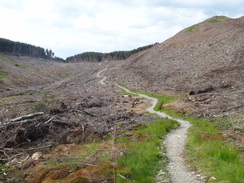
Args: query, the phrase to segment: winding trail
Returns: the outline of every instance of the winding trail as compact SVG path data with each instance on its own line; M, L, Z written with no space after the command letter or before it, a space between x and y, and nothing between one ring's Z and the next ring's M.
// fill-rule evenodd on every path
M151 104L147 109L147 111L151 113L155 113L159 116L164 118L166 117L177 121L180 123L180 127L175 130L171 131L166 137L164 142L166 149L166 154L169 160L169 163L167 167L168 170L171 175L171 178L170 183L202 183L204 182L203 178L200 174L196 174L196 173L189 170L189 168L186 163L184 157L184 147L186 143L187 133L188 130L191 126L191 124L187 121L180 119L171 117L165 113L153 110L158 101L158 99L150 97L146 95L140 94L138 94L140 96L145 98L151 100ZM129 93L133 94L137 94L137 93L132 92L126 88L121 86L117 84L114 84L118 87L124 90ZM158 183L162 183L166 181L168 182L169 181L163 179L157 178ZM108 69L106 68L98 72L97 76L101 78L100 73ZM105 84L104 81L106 78L105 76L103 79L99 81L101 84ZM160 177L159 173L157 177Z
M100 78L101 78L101 73L107 70L107 67L97 73L97 77ZM104 76L99 82L100 84L104 85L107 83L103 82L106 80L106 76ZM100 63L99 64L100 66Z

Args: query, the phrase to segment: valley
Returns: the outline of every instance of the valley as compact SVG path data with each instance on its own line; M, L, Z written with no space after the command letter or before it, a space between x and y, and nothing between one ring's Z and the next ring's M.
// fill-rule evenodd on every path
M30 56L20 56L3 53L0 54L0 164L0 182L132 182L143 182L133 175L139 173L131 165L124 163L133 153L133 146L139 148L152 138L157 137L156 153L152 155L151 161L153 173L143 173L150 175L147 182L183 182L218 182L241 182L244 178L244 156L243 152L244 138L244 72L244 18L232 19L224 17L214 17L191 27L185 29L166 41L131 55L124 60L104 60L100 62L85 60L80 60L74 56L75 62L60 62L50 59L38 58ZM160 137L152 132L146 132L154 124L164 132ZM153 99L146 96L154 96L154 105L149 102ZM33 157L34 153L40 153L40 158ZM163 178L158 178L158 174L163 174Z

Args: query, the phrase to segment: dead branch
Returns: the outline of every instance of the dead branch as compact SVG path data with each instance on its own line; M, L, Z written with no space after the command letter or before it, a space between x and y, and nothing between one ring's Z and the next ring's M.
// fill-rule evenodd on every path
M78 109L74 110L74 111L80 113L78 112L83 113L84 113L89 115L93 117L97 116L93 114L84 110L80 111L82 110L76 110Z
M44 112L39 112L37 113L29 114L27 115L18 117L10 120L10 122L14 122L23 120L30 119L35 117L40 116L44 114Z
M47 121L44 123L46 124L50 122L55 118L53 117L51 118Z

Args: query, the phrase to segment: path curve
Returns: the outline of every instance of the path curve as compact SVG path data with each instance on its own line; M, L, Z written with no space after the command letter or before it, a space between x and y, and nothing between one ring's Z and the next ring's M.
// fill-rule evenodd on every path
M97 77L100 78L101 78L101 73L107 70L107 67L103 69L97 73ZM104 76L99 82L100 84L104 85L107 83L103 82L106 80L106 76ZM100 64L100 63L99 62L99 64Z
M164 118L166 117L177 121L180 123L180 127L175 130L172 130L166 137L164 141L164 142L166 149L166 154L169 160L169 163L167 167L171 176L171 178L170 183L202 183L204 182L203 178L204 177L199 174L195 174L197 173L190 171L187 165L183 156L184 151L184 147L186 143L187 133L188 130L191 126L191 124L187 121L181 119L175 118L172 117L163 112L155 111L154 108L158 101L158 99L141 94L139 94L132 92L126 88L121 86L117 84L114 84L118 87L124 90L129 93L134 94L136 94L147 99L151 100L151 104L146 110L151 113L155 113L159 116ZM107 70L107 67L97 73L97 77L101 77L101 73ZM106 76L105 76L98 82L101 84L106 84L104 81L106 80ZM169 182L166 180L158 178L157 182L162 183L166 181ZM159 174L162 173L162 169L156 177L160 176Z
M169 182L176 183L201 183L205 181L198 179L203 176L199 174L195 174L194 172L189 171L189 169L186 164L183 156L185 143L186 143L187 134L187 130L191 127L191 124L187 121L180 119L171 117L165 113L153 110L158 101L158 99L147 96L142 94L138 94L140 96L148 99L151 100L151 105L147 109L147 111L151 113L155 113L159 116L164 118L166 117L177 121L180 123L180 127L175 130L171 131L166 137L164 142L166 149L166 154L169 159L168 169L171 175L171 181ZM132 92L126 88L116 84L116 86L124 90L129 93L133 94L137 94L136 93ZM164 181L159 181L159 183L162 182L166 182Z

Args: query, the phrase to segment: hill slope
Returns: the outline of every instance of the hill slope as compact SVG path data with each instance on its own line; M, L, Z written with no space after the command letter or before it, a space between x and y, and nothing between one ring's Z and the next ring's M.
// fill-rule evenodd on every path
M244 108L244 103L242 99L244 92L244 77L243 73L244 65L244 17L236 19L231 19L224 17L214 17L205 21L183 30L171 38L162 43L157 45L150 49L139 53L131 57L123 64L112 69L111 73L113 73L111 79L117 78L117 82L126 83L133 88L158 92L162 90L169 89L174 91L194 94L198 94L191 97L194 102L200 104L199 110L203 110L207 114L217 114L234 111L241 112Z

